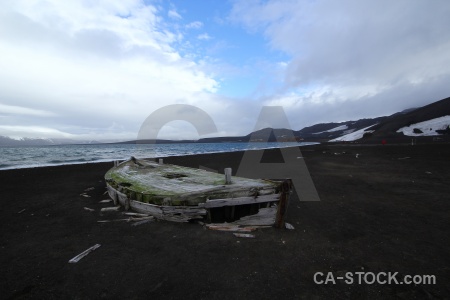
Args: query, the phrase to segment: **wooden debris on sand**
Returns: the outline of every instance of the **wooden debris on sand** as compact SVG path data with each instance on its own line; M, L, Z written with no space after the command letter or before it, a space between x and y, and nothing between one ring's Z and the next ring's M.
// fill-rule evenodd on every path
M150 215L148 214L137 213L129 212L124 212L121 214L129 216L142 217L147 217Z
M100 244L97 244L93 246L84 251L76 256L69 260L69 263L76 263L91 252L95 250L101 246Z
M96 210L86 207L84 207L84 210L92 212Z
M234 236L241 238L255 238L255 235L251 234L239 233L233 233Z
M294 226L289 223L286 222L285 224L285 228L290 230L294 230L295 229Z
M258 228L256 227L240 227L239 225L235 225L226 223L221 223L223 224L206 224L206 226L208 229L220 231L242 232L251 232L256 230Z
M107 199L99 201L99 203L108 203L114 201L111 199Z
M145 220L149 220L152 221L156 219L152 216L148 216L146 217L134 218L132 217L120 219L108 220L99 220L96 222L101 223L118 222L122 221L131 222L136 222Z
M110 211L118 211L120 208L120 206L112 206L114 207L109 207L101 208L101 212Z
M154 218L153 217L145 220L138 221L130 225L135 226L136 226L150 222L154 221Z

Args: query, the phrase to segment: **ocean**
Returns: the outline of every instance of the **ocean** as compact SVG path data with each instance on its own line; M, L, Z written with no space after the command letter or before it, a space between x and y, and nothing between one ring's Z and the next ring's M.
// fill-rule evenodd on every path
M25 168L84 163L105 162L128 159L132 156L139 158L150 158L174 156L181 156L199 154L237 151L303 146L316 143L305 143L289 142L285 143L270 142L266 143L191 143L169 144L114 144L68 145L34 146L6 147L0 147L0 170L10 169Z

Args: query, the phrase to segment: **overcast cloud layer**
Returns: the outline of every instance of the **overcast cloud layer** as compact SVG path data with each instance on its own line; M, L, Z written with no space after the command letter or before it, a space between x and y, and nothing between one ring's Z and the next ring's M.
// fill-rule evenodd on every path
M166 9L156 1L150 4L135 0L99 1L16 0L5 1L0 12L0 135L19 137L61 137L87 139L136 139L141 123L155 110L169 104L192 104L210 114L219 129L216 135L244 135L253 130L262 105L283 105L293 129L322 122L339 121L391 114L407 108L421 106L450 96L450 1L419 1L254 1L244 0L230 2L229 9L217 22L226 30L239 28L250 36L260 36L273 54L281 53L288 59L281 61L269 55L243 66L234 64L218 53L193 48L194 42L208 42L218 38L210 34L205 20L185 21L184 11L177 11L176 2ZM253 68L267 72L251 95L242 95L235 98L224 96L220 88L227 84L224 74L239 73L253 75L246 69ZM160 138L198 138L193 127L181 122L172 122L160 134Z

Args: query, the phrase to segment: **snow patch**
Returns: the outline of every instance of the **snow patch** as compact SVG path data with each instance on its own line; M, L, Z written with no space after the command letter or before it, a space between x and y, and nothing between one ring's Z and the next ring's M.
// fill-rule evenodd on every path
M377 124L372 124L374 125L371 125L362 129L356 131L342 136L331 140L329 142L348 141L354 141L358 139L362 138L365 133L370 133L374 131L375 130L366 130L369 128Z
M414 124L404 127L400 128L397 132L401 132L405 135L410 136L429 136L440 135L435 130L444 130L450 126L450 115L445 116ZM415 127L423 132L421 133L414 133Z
M355 131L355 129L351 129L343 131L343 135L346 135L351 133Z
M341 125L339 126L325 131L314 133L311 134L319 134L327 132L332 132L344 130L348 129L348 126L346 125Z

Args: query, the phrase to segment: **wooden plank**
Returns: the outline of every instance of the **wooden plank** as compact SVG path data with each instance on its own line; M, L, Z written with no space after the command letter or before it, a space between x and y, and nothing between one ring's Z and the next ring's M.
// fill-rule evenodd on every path
M130 200L130 205L131 209L135 211L140 213L153 215L156 216L162 216L163 213L161 207L156 205L145 203L138 201L134 200Z
M275 202L279 200L280 194L273 194L269 195L265 195L256 197L257 198L251 197L239 197L235 198L219 199L207 200L206 203L200 204L198 206L206 208L210 208L227 206L231 206L248 204L252 204L266 202Z
M108 184L107 185L107 190L108 194L113 201L114 202L114 206L115 205L119 204L117 202L117 194L115 189Z
M110 211L118 211L120 208L120 206L117 206L113 207L109 207L101 208L101 212Z
M91 252L95 250L101 246L100 244L97 244L93 246L84 251L76 256L69 260L69 263L76 263Z
M241 227L237 225L227 223L223 223L219 224L215 223L217 224L206 224L207 229L222 231L242 232L249 232L254 231L258 228L252 227Z
M182 206L184 207L172 206L162 206L161 208L164 214L175 214L194 215L206 215L207 211L203 208L195 207L190 207Z
M139 221L132 224L130 225L135 226L136 226L146 223L154 221L154 217L153 219L148 219Z
M290 230L294 230L295 229L294 226L289 223L285 222L285 228Z
M242 238L255 238L255 235L251 234L239 233L233 233L234 236Z
M124 215L138 217L147 217L150 215L146 214L139 213L127 212L123 212L122 214Z

